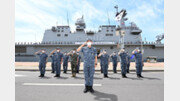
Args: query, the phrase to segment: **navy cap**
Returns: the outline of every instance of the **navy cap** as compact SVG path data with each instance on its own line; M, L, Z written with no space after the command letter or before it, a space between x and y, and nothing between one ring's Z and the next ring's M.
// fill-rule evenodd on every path
M60 49L60 47L55 48L58 49Z
M88 41L92 41L89 37L87 40Z

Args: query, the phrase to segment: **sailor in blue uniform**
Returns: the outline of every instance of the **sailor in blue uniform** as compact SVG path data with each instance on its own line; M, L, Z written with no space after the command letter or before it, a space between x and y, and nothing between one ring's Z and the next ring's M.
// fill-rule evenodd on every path
M56 57L54 52L51 56L50 56L52 61L51 62L52 72L50 73L55 73L55 59Z
M34 53L39 56L40 61L39 62L39 66L40 76L38 77L44 77L45 74L45 70L47 62L48 56L43 48L42 50L37 51L39 52Z
M89 39L77 49L77 52L81 52L83 53L84 67L85 84L84 94L85 93L89 91L92 93L94 93L93 87L93 83L94 75L95 68L97 65L97 54L96 47L95 49L92 45L92 40ZM85 47L83 46L88 45Z
M64 73L67 73L68 65L68 61L69 57L67 53L65 51L63 58L63 67Z
M77 52L78 58L77 71L78 74L79 72L80 67L81 55L78 53L80 52Z
M130 64L131 60L130 62L131 58L131 57L127 51L127 73L129 73Z
M56 56L56 61L55 66L56 64L55 68L56 66L55 71L56 69L56 75L53 77L60 77L61 69L61 65L63 61L63 53L59 52L61 51L59 47L57 48L50 53L51 56L54 52ZM55 52L56 50L56 54Z
M105 49L102 54L101 52L98 56L99 57L103 58L102 59L102 69L103 67L104 78L108 78L108 66L110 62L109 60L109 56L106 51Z
M113 64L113 72L116 73L117 73L117 65L118 61L117 63L117 57L116 52L113 52L113 54L111 56Z
M102 57L100 57L100 69L101 73L103 73L103 69L102 66L103 68L102 63Z
M118 53L120 57L121 61L121 73L123 78L127 78L126 74L127 70L127 55L124 49L121 49L119 53Z
M142 54L140 50L138 49L136 49L132 51L132 55L133 53L135 57L136 67L136 73L138 78L143 78L142 74L141 76L143 66L144 64L143 63Z

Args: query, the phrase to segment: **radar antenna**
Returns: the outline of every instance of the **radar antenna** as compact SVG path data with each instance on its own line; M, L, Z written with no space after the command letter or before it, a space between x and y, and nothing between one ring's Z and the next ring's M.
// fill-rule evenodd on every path
M164 37L164 32L163 34L157 35L156 38L156 42L161 42L162 39L163 41Z

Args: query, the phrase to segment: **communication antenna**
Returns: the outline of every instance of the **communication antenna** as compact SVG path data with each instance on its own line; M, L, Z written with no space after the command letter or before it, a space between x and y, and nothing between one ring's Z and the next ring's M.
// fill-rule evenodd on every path
M115 11L118 12L118 5L117 5L113 7L117 10Z
M35 35L35 44L37 42L36 37L36 32Z
M58 26L58 21L56 21L56 26Z
M108 10L107 11L108 23L110 26L110 22Z
M62 26L63 24L63 19L61 19L62 21Z
M67 11L67 23L69 27L69 22L68 13Z

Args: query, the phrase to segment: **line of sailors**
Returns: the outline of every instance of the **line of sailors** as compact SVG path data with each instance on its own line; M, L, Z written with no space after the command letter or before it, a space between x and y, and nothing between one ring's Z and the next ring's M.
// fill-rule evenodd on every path
M110 62L110 58L112 59L113 67L113 72L116 73L117 73L117 72L118 56L120 57L121 69L121 73L123 78L127 78L126 73L129 73L130 64L131 60L131 58L135 57L136 67L136 73L138 78L143 78L142 74L141 76L142 71L143 63L141 51L138 49L133 50L132 55L131 57L128 53L129 52L127 52L123 49L121 49L118 53L118 54L117 56L116 52L112 52L114 53L109 56L106 51L107 50L103 50L103 52L101 52L98 56L100 59L101 73L103 73L105 78L108 78L108 67Z
M141 51L138 49L133 50L132 52L132 56L129 55L128 52L125 51L125 49L121 49L118 53L117 55L116 52L114 52L110 55L107 54L106 50L104 50L97 56L100 58L100 62L101 72L102 73L104 74L104 78L108 78L108 68L110 61L110 57L112 60L113 68L113 72L116 73L117 73L118 56L120 57L121 69L121 73L123 78L127 78L126 73L129 73L130 61L132 57L135 57L136 67L136 73L138 78L143 78L142 74L141 76L143 65L144 65L143 63ZM68 53L66 51L64 54L62 53L60 48L57 48L51 52L49 56L52 60L51 65L52 69L52 73L55 73L55 76L53 77L60 77L61 69L61 65L63 62L63 73L67 73L68 65L69 56L71 59L71 65L72 77L76 77L76 73L79 73L81 57L79 53L75 51L77 50L75 49L73 50ZM40 75L39 77L44 77L45 73L45 70L48 56L45 51L44 49L41 50L35 53L37 55L40 57L39 65Z
M69 56L71 59L71 63L72 77L75 77L77 72L78 74L79 72L81 57L77 51L76 53L76 49L73 50L68 53L66 51L64 54L62 53L60 48L59 47L55 49L50 53L49 57L50 57L52 61L51 63L52 71L51 73L55 73L55 76L53 77L60 77L61 69L61 65L63 62L63 73L67 73L68 65ZM45 51L46 50L42 49L35 53L35 54L39 56L40 60L39 62L39 66L40 76L38 77L44 77L45 73L45 70L47 62L48 56Z

